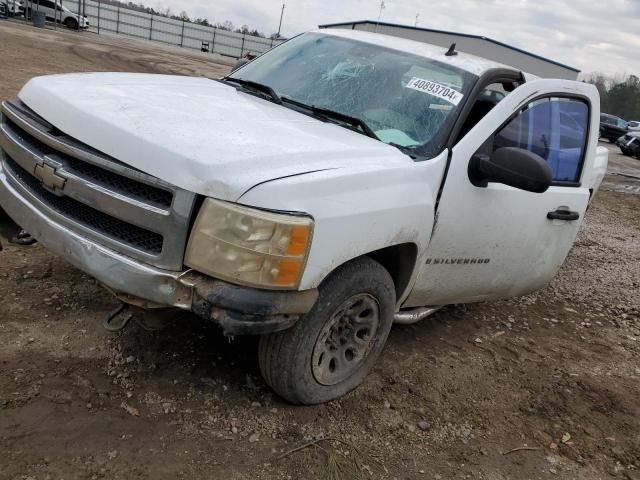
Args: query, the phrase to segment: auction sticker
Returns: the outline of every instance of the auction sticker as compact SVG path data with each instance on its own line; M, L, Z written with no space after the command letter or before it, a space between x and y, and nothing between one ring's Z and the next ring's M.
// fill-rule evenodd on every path
M420 91L442 99L452 104L457 106L464 96L463 94L451 88L433 81L423 79L416 77L414 77L407 83L406 88L410 88L414 90Z

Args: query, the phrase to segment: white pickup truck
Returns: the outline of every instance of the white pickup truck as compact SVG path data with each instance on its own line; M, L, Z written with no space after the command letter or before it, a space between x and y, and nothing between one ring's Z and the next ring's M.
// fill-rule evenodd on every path
M125 303L147 308L178 307L220 325L226 335L260 334L259 361L266 382L281 396L294 403L313 404L338 398L359 385L382 350L393 322L416 322L442 305L500 299L526 294L544 286L560 268L571 247L589 203L607 169L607 149L598 149L599 96L594 86L573 81L537 79L512 68L436 46L366 32L334 30L305 33L281 45L222 79L111 73L58 75L31 79L14 100L2 103L0 190L0 206L42 244L98 280Z

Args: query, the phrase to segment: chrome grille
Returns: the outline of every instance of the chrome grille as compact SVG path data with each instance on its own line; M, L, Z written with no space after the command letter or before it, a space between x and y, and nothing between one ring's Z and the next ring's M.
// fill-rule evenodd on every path
M54 154L63 158L68 169L84 179L97 184L103 187L117 191L143 202L149 202L158 206L167 208L171 206L173 195L171 191L166 190L142 183L104 169L56 151L44 143L33 137L24 136L24 132L13 122L7 118L4 124L14 133L21 133L24 144L36 149L43 154Z
M193 193L185 191L115 160L65 135L18 101L2 103L2 122L0 126L0 148L2 152L2 167L11 183L35 206L72 230L112 249L160 268L182 270L190 217L196 197ZM64 184L61 188L48 188L42 173L44 166Z
M4 164L10 174L28 188L33 195L59 213L101 233L136 248L156 254L160 254L162 250L163 239L161 235L124 222L85 205L69 197L64 196L60 197L50 192L33 176L13 161L10 156L5 156Z
M148 202L152 204L167 208L171 206L173 196L171 192L140 183L105 170L90 164L76 160L71 157L69 157L67 162L70 168L78 175L101 186L121 192L142 202Z

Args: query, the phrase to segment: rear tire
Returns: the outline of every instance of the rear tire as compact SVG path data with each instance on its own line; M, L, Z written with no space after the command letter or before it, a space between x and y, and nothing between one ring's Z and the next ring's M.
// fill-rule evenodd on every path
M67 17L69 18L65 19L64 23L66 27L73 30L77 30L78 28L78 24L77 20L71 17Z
M369 257L361 257L339 268L322 283L319 289L319 298L310 312L304 316L290 329L261 337L259 347L259 365L265 381L283 398L294 404L318 404L339 398L360 385L381 353L392 325L395 307L395 290L392 278L384 267Z

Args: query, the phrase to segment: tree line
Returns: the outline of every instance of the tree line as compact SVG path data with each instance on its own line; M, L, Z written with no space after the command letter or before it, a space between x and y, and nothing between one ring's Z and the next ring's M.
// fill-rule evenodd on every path
M628 121L633 120L640 120L640 79L637 75L620 76L612 77L599 73L588 75L583 81L595 85L600 94L601 102L601 112L615 115Z
M157 10L151 7L148 7L141 3L127 2L116 0L101 0L103 3L117 7L125 8L145 13L156 15L209 27L214 27L223 30L265 38L265 34L256 29L252 29L246 25L238 27L229 21L217 22L213 22L205 18L197 17L193 18L185 11L176 14L168 7L163 9ZM277 32L269 36L269 38L278 38Z

